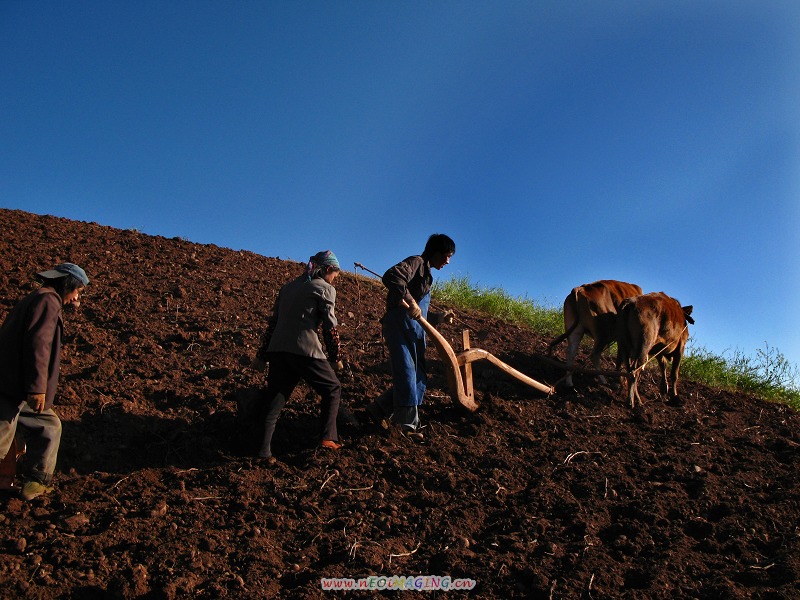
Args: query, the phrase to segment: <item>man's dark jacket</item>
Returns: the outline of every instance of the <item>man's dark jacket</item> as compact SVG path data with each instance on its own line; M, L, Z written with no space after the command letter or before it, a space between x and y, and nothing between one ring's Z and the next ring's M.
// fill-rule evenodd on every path
M44 287L33 292L19 302L7 316L0 330L0 401L10 402L20 406L29 394L46 394L45 408L52 408L59 377L61 339L63 329L61 297L52 288Z

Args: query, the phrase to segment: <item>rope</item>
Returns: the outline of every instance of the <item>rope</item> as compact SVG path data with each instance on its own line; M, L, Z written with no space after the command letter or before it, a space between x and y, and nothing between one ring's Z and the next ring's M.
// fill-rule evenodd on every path
M648 358L645 362L631 373L634 376L641 370L651 361L656 358L668 348L665 345L661 350L652 356ZM688 329L688 324L686 324L679 335L678 338L682 336L683 332Z

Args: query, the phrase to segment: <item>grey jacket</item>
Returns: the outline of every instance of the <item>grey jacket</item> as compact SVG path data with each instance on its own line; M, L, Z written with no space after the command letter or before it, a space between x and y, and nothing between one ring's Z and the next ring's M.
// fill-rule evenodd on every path
M324 333L335 331L338 324L335 314L336 289L319 276L307 282L304 275L284 285L281 289L272 315L269 320L269 342L265 352L285 352L320 359L338 360L336 356L326 357L317 331L321 324Z

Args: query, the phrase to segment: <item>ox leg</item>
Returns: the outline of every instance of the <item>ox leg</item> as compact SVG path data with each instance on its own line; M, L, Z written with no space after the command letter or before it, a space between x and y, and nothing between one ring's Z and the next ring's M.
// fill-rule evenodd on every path
M670 387L667 377L667 359L663 354L658 357L658 361L661 374L660 389L661 394L668 394Z
M671 389L671 397L674 401L678 397L677 384L679 376L679 372L682 352L679 348L679 351L674 354L672 358L672 366L670 375Z
M601 370L601 356L603 349L607 346L606 342L598 339L595 343L591 356L591 360L595 370ZM608 384L607 380L603 374L598 375L598 379L602 384L606 385Z
M569 387L574 387L572 376L573 375L572 370L574 366L576 356L578 352L581 340L584 334L584 328L579 324L570 334L568 338L568 345L566 363L566 368L565 385Z
M638 381L639 375L637 372L634 376L633 381L629 383L629 391L628 396L631 408L635 408L637 401L641 404L641 400L639 396L638 389Z
M629 373L633 372L629 361L630 357L629 353L625 344L618 342L617 349L617 354L615 362L615 367L618 372L622 373L622 370L625 369ZM621 375L619 377L619 386L623 394L628 394L630 383L628 377Z

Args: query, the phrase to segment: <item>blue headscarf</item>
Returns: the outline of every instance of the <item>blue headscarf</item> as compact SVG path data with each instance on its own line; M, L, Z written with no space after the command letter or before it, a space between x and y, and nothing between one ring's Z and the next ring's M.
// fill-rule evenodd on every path
M309 281L320 274L320 272L327 269L327 267L333 267L340 271L340 266L337 258L333 252L329 250L319 252L310 258L306 268L306 281Z

